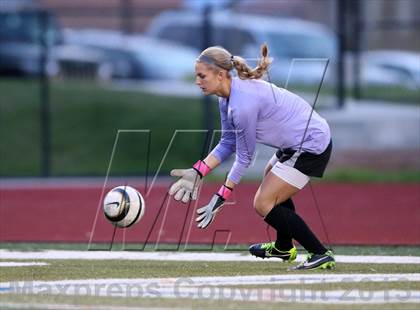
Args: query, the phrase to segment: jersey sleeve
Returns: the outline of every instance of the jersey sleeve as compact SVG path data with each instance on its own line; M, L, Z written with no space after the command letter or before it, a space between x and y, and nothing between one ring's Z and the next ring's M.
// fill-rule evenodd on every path
M228 175L228 179L237 184L239 183L246 170L250 165L255 152L256 142L256 131L258 112L253 106L249 105L232 111L232 116L236 131L235 130L236 142L236 156L235 161Z
M235 131L234 127L229 122L227 112L227 105L223 105L220 101L219 105L221 124L221 128L222 132L220 141L212 151L211 154L219 160L219 162L222 162L232 155L235 151L236 140Z

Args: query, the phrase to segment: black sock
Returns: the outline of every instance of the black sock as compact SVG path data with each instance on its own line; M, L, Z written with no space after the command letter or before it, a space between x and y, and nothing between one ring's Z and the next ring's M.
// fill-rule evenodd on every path
M295 211L295 206L291 198L290 198L285 201L276 205L276 206L279 205L289 209L289 210L294 211Z
M309 253L318 254L323 254L327 251L314 234L298 214L297 215L294 211L279 205L276 205L265 218L265 221L279 232L281 237L280 240L289 240L286 238L292 238L298 241ZM277 248L280 250L289 250L291 246L288 248Z
M285 229L280 229L275 231L277 231L277 236L275 244L275 246L277 249L286 251L291 249L293 246L292 238L290 234L290 231ZM295 211L295 207L293 202L291 198L289 198L289 199L283 202L276 205L277 206L283 207L288 209L292 211Z

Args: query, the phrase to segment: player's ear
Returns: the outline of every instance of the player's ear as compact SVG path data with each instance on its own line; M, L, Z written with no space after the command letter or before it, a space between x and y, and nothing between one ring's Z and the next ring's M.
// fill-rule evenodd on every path
M219 70L217 75L217 79L220 81L222 81L224 78L225 80L226 74L225 70Z

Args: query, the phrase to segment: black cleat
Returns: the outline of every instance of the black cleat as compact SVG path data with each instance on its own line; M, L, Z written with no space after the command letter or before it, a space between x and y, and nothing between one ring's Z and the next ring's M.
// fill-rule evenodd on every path
M329 250L323 254L308 254L308 255L305 261L301 263L294 267L290 268L290 270L303 270L324 269L331 269L335 267L335 261L333 253Z
M270 258L274 257L276 258L280 258L285 261L291 262L295 260L297 255L297 251L295 247L287 251L283 251L279 250L275 247L275 242L271 242L269 243L263 243L255 244L250 246L249 250L251 254L257 257L264 258Z

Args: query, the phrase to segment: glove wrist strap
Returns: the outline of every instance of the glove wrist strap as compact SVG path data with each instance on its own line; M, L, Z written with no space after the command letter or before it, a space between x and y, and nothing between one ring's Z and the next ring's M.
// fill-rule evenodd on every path
M204 161L200 160L199 160L193 165L193 169L197 171L201 178L205 176L209 173L210 173L211 169Z
M231 194L233 190L233 189L230 188L224 185L222 185L217 194L222 198L225 200L227 200L227 199Z

